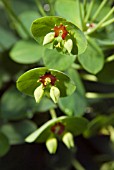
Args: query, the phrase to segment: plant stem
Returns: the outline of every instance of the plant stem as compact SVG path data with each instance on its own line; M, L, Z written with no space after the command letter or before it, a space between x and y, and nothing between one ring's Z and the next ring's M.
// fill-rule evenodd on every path
M75 159L73 159L72 163L73 167L77 170L85 170L85 168L79 163L80 162Z
M86 23L84 19L86 15L87 11L86 7L87 9L87 0L83 0L83 12L84 10L83 19L83 31L86 30Z
M57 118L57 117L56 113L54 109L50 109L50 114L52 118L53 119Z
M82 68L79 64L73 63L72 66L72 68L77 69L82 69Z
M10 15L12 20L12 18L19 24L20 24L21 27L29 38L30 36L30 35L28 31L24 25L19 18L15 13L8 3L7 2L6 0L2 0L3 3L6 9L9 14L9 17Z
M94 0L91 0L90 5L89 5L87 13L85 17L84 22L87 23L87 22L90 17L93 6L94 2Z
M47 16L47 15L44 10L40 1L41 0L35 0L37 6L42 16Z
M114 18L111 19L103 23L100 28L102 28L107 26L112 23L114 23Z
M83 6L84 14L84 18L86 15L87 10L86 12L87 3L87 0L83 0Z
M96 19L98 15L101 11L107 1L108 0L103 0L99 7L95 13L92 18L92 22Z
M110 56L106 59L105 63L106 61L106 63L109 62L114 61L114 54Z
M92 99L101 98L114 98L114 93L99 93L101 94L92 92L87 92L86 95L87 98L94 98Z
M91 34L97 30L98 30L98 27L99 29L102 25L110 16L114 11L114 6L105 17L93 28L92 27L91 31L87 32L85 32L86 35L90 35Z
M87 74L82 74L81 77L82 79L92 81L96 82L98 80L96 76L95 75Z
M50 0L48 0L48 2L50 5L50 15L54 15L53 16L55 15L54 5L53 7L54 3L54 2Z
M81 3L80 0L77 0L78 4L80 17L81 23L81 28L83 31L83 19L81 7Z

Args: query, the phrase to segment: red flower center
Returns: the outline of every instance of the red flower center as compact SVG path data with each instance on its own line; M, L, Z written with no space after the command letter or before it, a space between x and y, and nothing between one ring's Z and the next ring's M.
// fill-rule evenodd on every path
M65 126L61 123L60 122L56 123L53 127L52 125L51 130L54 134L60 135L64 132L65 128Z
M66 37L68 33L68 31L67 31L65 26L61 24L59 25L61 26L56 26L54 27L55 37L58 37L60 34L63 40L66 38Z
M54 85L57 79L57 78L50 73L46 73L42 76L40 76L39 83L40 81L43 85L44 86L48 85L49 84Z

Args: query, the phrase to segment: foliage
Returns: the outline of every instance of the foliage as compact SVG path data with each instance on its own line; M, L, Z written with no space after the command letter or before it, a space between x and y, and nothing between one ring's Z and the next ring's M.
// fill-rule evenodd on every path
M114 31L114 9L112 0L95 1L79 0L27 0L1 0L0 3L0 89L0 155L0 166L2 170L9 170L7 165L3 165L4 160L9 156L13 146L17 144L16 149L25 142L30 143L34 142L38 144L33 147L39 147L40 152L38 153L40 156L45 155L42 162L45 166L44 169L55 169L68 170L72 169L83 170L94 170L98 169L103 170L113 170L114 164L114 95ZM54 155L51 157L44 148L44 143L49 152ZM18 164L14 167L12 162L11 169L15 169L19 168ZM30 147L30 144L24 144ZM27 169L30 167L23 166ZM41 165L33 165L36 167Z

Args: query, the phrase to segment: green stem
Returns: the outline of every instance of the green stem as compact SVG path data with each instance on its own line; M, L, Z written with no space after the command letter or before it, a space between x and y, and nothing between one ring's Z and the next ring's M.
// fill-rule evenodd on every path
M92 92L87 92L86 95L87 98L94 98L92 99L99 98L114 98L114 93L99 93L101 94Z
M107 26L112 23L114 23L114 18L111 19L103 23L100 28L102 28Z
M21 27L29 38L30 36L30 35L28 31L24 25L19 18L15 13L6 0L2 0L3 3L6 9L9 14L9 17L10 15L12 20L12 18L19 24L20 24Z
M47 15L44 10L40 1L41 0L35 0L37 6L42 16L47 16Z
M114 11L114 6L105 17L93 28L92 27L91 31L87 32L85 32L86 35L90 35L91 34L97 30L98 30L98 27L99 29L102 25L110 16Z
M97 77L95 75L89 74L83 74L82 73L81 78L85 80L94 81L94 82L98 81Z
M73 167L77 170L85 170L85 168L79 163L80 162L75 159L73 159L72 163Z
M82 68L79 64L73 63L72 66L72 68L77 69L82 69Z
M55 15L54 4L53 6L54 2L55 1L48 0L48 2L50 5L50 15L54 15L53 16Z
M94 2L94 0L91 0L90 5L89 5L87 13L85 17L84 22L87 23L87 22L90 17L93 6Z
M105 4L106 4L107 0L103 0L102 2L95 13L92 18L92 22L96 19L98 15L101 11Z
M52 118L53 119L57 118L57 117L56 113L54 109L50 109L50 114Z
M86 8L87 4L87 0L83 0L83 6L84 14L84 18L86 15L86 11L87 13Z
M83 19L83 31L86 30L86 23L84 19L86 15L87 11L87 0L83 0L83 12L84 10Z
M79 9L80 18L81 22L81 27L83 31L83 19L81 7L81 3L80 0L77 0Z
M106 59L105 63L106 61L106 63L109 62L114 61L114 54L110 56Z

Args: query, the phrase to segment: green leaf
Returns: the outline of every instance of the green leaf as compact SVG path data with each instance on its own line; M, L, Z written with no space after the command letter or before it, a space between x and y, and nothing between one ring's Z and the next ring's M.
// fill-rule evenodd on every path
M70 21L72 22L80 28L81 28L80 14L79 12L78 1L72 0L56 0L55 7L55 9L58 15L63 17L69 21Z
M44 48L40 46L35 43L28 41L30 42L26 41L18 41L14 46L10 52L10 55L11 59L15 61L16 62L23 64L31 64L39 61L43 54L43 52Z
M81 64L85 70L93 74L95 74L99 72L103 67L104 63L104 56L102 51L93 39L89 38L88 37L89 42L88 40L88 46L86 50L83 54L79 55L78 54L78 59Z
M0 133L0 157L4 156L9 150L10 148L9 142L7 137L1 132Z
M9 49L17 40L18 39L14 36L15 35L11 33L13 32L8 31L1 27L0 28L0 48L1 50L0 51L2 51L6 49Z
M75 93L70 96L63 98L60 99L59 104L60 109L66 114L70 116L72 115L79 116L83 115L85 111L87 106L87 102L85 96L85 90L82 82L81 81L81 80L77 71L71 68L67 70L67 72L69 76L74 82L76 86L76 89Z
M72 115L77 116L81 116L83 115L85 111L87 106L87 102L84 96L82 95L77 91L70 96L63 98L62 97L59 101L59 106L62 111L67 115L70 116L74 116Z
M104 50L114 49L114 41L108 40L110 39L106 39L100 40L102 39L96 39L96 41L100 47Z
M85 95L85 91L84 86L81 80L80 75L76 69L73 69L71 68L67 70L67 73L72 80L73 80L75 84L77 89L75 90L78 92L83 95Z
M31 121L27 120L22 120L24 121L18 122L5 124L1 127L1 131L6 135L9 140L10 144L19 144L24 143L24 139L31 133L36 130L37 127L36 124Z
M55 124L59 122L63 124L65 127L65 132L70 132L75 136L79 135L79 134L83 133L86 127L88 122L85 118L71 117L62 116L62 117L57 118L50 120L43 125L37 130L27 137L25 140L30 143L35 141L38 142L45 142L49 137L54 135L52 131L51 132L51 127L55 125ZM63 133L64 135L64 132Z
M41 75L42 77L46 72L50 72L52 75L56 76L56 77L58 81L55 82L55 86L59 88L60 92L60 96L63 97L69 95L73 93L76 87L67 75L59 71L51 69L48 69L44 67L42 68L38 68L32 69L26 72L22 75L21 75L17 81L17 86L18 90L19 90L24 93L28 95L33 96L34 92L34 91L41 83L37 81L40 79Z
M36 106L38 107L33 99L29 97L23 95L14 87L12 87L8 89L3 95L1 99L1 109L0 118L4 119L5 120L16 120L27 117L32 117L33 115L33 111L35 110Z
M33 22L31 28L32 33L37 42L42 45L43 43L44 38L46 35L47 34L51 32L55 25L60 25L62 23L63 25L67 25L67 29L70 34L71 32L72 37L70 38L73 38L73 45L74 49L78 49L78 54L80 54L84 52L87 46L87 42L83 32L75 25L70 22L67 21L63 18L58 17L54 16L45 16L47 17L43 17L38 19L34 21ZM74 54L77 54L77 50L75 50Z
M44 53L43 59L44 61L45 66L48 68L50 68L60 70L62 71L65 70L70 67L73 62L74 62L76 57L73 55L68 55L59 53L56 49L52 50L53 49L46 49Z

